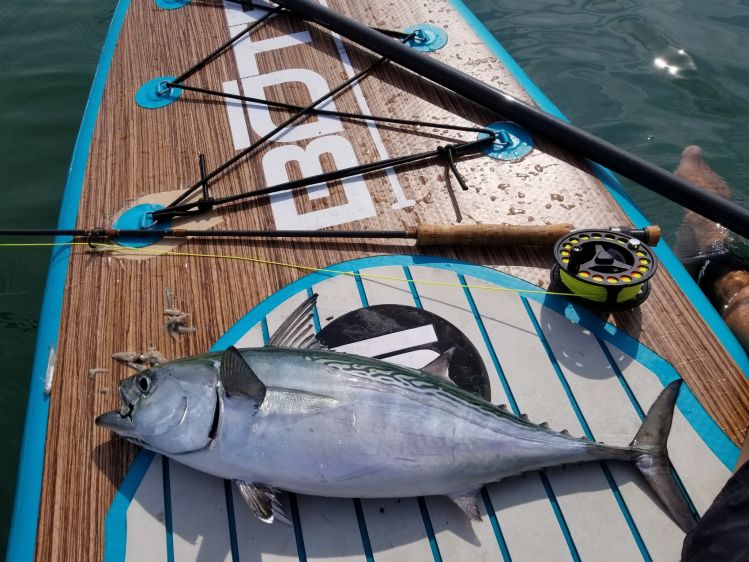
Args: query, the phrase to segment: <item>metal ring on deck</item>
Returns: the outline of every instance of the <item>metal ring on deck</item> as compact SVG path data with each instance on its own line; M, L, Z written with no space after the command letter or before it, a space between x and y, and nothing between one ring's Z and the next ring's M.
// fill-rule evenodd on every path
M178 99L182 93L182 89L168 85L176 78L172 76L160 76L152 79L144 83L137 91L134 97L137 104L142 107L148 109L160 108L170 104Z
M153 211L163 209L163 205L155 204L139 204L127 210L118 217L114 223L113 228L119 230L148 230L157 231L151 236L117 236L114 241L121 246L134 247L138 248L150 245L164 238L158 231L162 231L171 228L171 221L165 221L155 222L152 217Z
M495 133L495 141L490 146L483 150L484 154L492 158L502 160L520 160L533 150L533 141L531 135L524 129L515 123L511 122L494 122L485 127ZM478 139L486 138L490 135L486 133L479 133Z
M413 34L413 37L404 42L405 44L414 49L423 52L430 52L435 51L445 46L448 40L447 34L442 28L430 24L422 23L412 25L406 28L404 33L409 34Z

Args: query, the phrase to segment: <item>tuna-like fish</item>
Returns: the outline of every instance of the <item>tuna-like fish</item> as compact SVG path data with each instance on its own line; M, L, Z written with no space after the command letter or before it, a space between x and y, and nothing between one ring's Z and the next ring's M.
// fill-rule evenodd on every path
M273 337L268 347L211 353L158 365L120 382L122 408L99 416L95 422L128 440L206 473L235 481L254 513L265 521L287 520L280 497L282 490L327 497L391 498L446 494L474 520L480 517L475 497L482 486L522 472L571 463L612 459L634 462L673 518L686 532L695 524L692 515L672 476L665 447L680 381L669 385L656 400L642 426L629 447L608 446L537 425L458 388L447 378L448 352L420 371L374 359L309 347L309 337L305 348L282 347L300 339L300 329L315 299L298 308Z

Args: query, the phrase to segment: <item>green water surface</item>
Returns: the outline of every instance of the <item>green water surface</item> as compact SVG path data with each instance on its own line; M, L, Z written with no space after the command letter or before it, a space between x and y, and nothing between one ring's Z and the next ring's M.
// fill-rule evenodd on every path
M526 0L519 1L465 0L468 6L571 122L653 163L673 171L678 164L682 149L691 144L702 146L704 159L728 182L736 202L749 207L749 17L749 0ZM651 222L662 225L667 241L673 242L684 211L680 207L628 181L623 182Z
M77 132L103 42L116 2L112 0L91 0L30 2L21 0L1 0L0 5L0 198L0 228L51 228L55 226ZM4 554L16 481L16 475L38 319L50 252L45 248L0 248L0 438L0 552Z
M705 159L730 183L736 201L749 206L749 132L749 3L745 0L663 0L517 1L466 0L469 6L572 122L667 169L676 168L681 150L690 143L703 146ZM32 2L1 0L0 13L0 228L54 227L78 127L115 0L91 0ZM0 248L0 375L3 380L0 403L0 553L5 550L36 330L49 253L47 249L5 248ZM636 186L632 194L651 221L662 224L670 241L683 210Z

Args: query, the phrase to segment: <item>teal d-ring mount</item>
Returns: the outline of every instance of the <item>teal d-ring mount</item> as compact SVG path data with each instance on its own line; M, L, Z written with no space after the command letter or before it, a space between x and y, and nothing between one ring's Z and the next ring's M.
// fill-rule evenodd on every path
M118 230L144 230L163 231L171 228L171 221L166 221L156 223L153 219L151 213L157 210L163 209L164 205L154 204L140 204L129 209L119 216L112 227ZM143 237L127 236L120 236L113 239L116 243L122 246L139 248L150 245L162 239L160 234L156 233L152 236Z
M159 8L165 10L172 10L181 8L189 4L192 0L155 0L155 5Z
M521 159L533 150L533 140L529 133L524 129L518 125L512 122L495 122L484 127L495 133L496 137L495 141L482 151L488 156L495 159L512 161ZM487 133L479 133L478 138L483 139L489 136Z
M405 44L418 51L427 52L435 51L445 46L448 40L447 34L442 28L429 24L423 23L421 24L415 24L408 27L404 31L407 35L414 34L412 38L407 40Z
M167 84L176 78L172 76L164 76L154 78L144 83L137 91L134 96L137 104L143 108L152 109L163 107L170 104L179 98L182 92L181 88L168 86Z

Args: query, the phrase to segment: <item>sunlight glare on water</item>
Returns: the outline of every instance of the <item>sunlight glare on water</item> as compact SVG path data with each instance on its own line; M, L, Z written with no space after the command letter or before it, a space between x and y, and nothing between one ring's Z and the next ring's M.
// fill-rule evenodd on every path
M499 2L495 0L465 0L467 4L544 92L574 124L593 133L668 170L676 169L682 149L694 143L704 148L703 157L728 183L736 202L749 207L749 74L749 4L742 0L665 0L657 2L646 0L603 1L595 0L525 0L521 2ZM647 217L663 227L666 239L672 244L683 213L681 207L628 182L624 182Z

